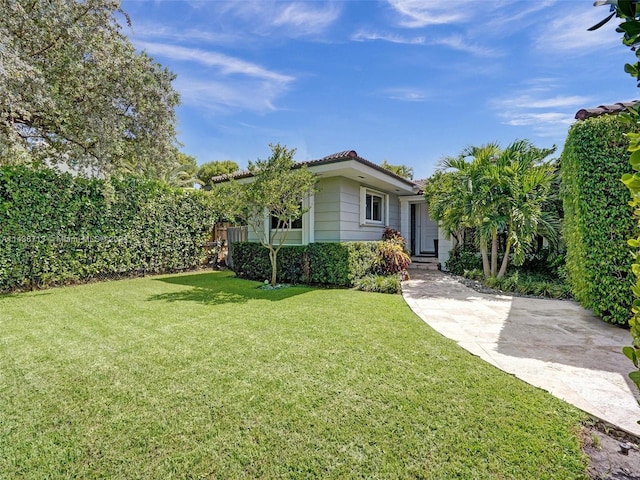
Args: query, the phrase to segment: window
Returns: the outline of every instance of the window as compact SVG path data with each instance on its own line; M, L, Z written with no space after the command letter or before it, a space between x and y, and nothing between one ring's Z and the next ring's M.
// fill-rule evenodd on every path
M365 219L369 221L382 222L383 220L382 212L383 208L383 200L382 196L371 193L366 193Z
M294 221L293 221L291 225L291 229L301 229L302 227L302 217L301 217ZM271 216L271 229L274 230L278 227L278 218L275 216Z
M387 195L361 186L361 224L385 225L387 216Z

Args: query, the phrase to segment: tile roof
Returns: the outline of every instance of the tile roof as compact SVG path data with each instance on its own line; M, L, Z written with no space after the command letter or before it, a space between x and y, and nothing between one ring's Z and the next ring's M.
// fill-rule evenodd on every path
M611 105L602 105L595 108L585 109L580 109L575 115L576 120L584 120L588 118L595 117L608 114L617 114L625 111L629 108L639 103L639 100L635 100L630 102L619 102L615 104Z
M375 169L410 185L416 185L416 182L409 180L394 173L378 165L359 156L355 150L345 150L324 157L320 159L300 162L297 162L294 167L311 166L329 164L352 160ZM221 175L212 178L213 183L218 183L233 179L247 178L253 176L247 169L229 174Z

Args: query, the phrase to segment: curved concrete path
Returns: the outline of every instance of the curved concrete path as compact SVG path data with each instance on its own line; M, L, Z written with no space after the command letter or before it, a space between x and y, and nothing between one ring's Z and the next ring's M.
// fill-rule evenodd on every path
M436 271L411 271L412 279L403 283L403 296L412 310L437 332L455 341L462 347L498 368L548 392L599 418L635 435L640 435L640 408L637 402L640 396L628 376L633 366L621 352L623 346L630 344L630 336L627 330L605 323L574 302L568 301L481 294L461 284L452 276Z

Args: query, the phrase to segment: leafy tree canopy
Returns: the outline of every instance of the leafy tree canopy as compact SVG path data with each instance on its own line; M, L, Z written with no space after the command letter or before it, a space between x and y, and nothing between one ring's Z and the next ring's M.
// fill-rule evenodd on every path
M212 186L211 178L221 175L235 172L239 170L239 166L236 162L229 160L225 160L221 161L213 161L202 164L197 170L196 176L202 185Z
M394 165L387 162L387 160L383 160L380 166L386 169L399 176L409 180L413 179L413 168L405 165Z
M448 233L460 238L460 232L465 228L476 228L485 276L504 276L510 260L517 265L522 264L525 254L532 245L537 235L544 235L552 244L557 242L559 225L554 213L544 209L549 203L551 185L555 177L555 163L543 161L555 151L555 147L548 149L539 149L526 140L517 140L502 150L497 143L492 143L479 147L468 147L459 156L442 159L442 171L437 173L425 188L425 195L433 218L439 221ZM498 272L498 237L501 233L506 235L506 244L501 267ZM488 242L491 242L491 255L489 260Z
M248 163L248 169L253 176L248 183L242 184L232 181L217 185L214 191L214 198L219 212L227 218L244 218L257 236L261 244L268 250L272 269L271 284L275 286L277 279L277 256L283 245L294 222L300 219L310 209L304 205L304 201L316 190L317 177L304 166L296 165L293 159L296 150L277 144L271 144L272 155L267 159Z
M171 85L176 76L144 53L138 53L123 33L119 21L130 21L117 0L1 0L0 5L0 151L0 162L41 161L68 165L79 170L89 169L109 176L129 164L141 161L160 163L174 157L176 139L174 110L180 98Z

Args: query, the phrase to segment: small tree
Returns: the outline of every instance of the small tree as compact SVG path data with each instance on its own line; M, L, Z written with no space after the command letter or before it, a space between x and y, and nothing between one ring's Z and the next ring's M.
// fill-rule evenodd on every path
M212 178L221 175L232 173L238 171L239 167L237 163L231 160L225 160L221 161L213 161L202 164L197 170L196 177L201 183L203 185L208 186L212 186Z
M293 223L300 219L310 209L303 206L303 201L315 190L317 179L305 166L297 166L293 159L296 150L287 148L279 144L271 145L272 154L268 159L249 162L248 169L253 176L252 182L239 186L240 204L248 224L256 234L261 244L268 249L272 269L271 286L277 285L277 257L280 250L285 243Z

